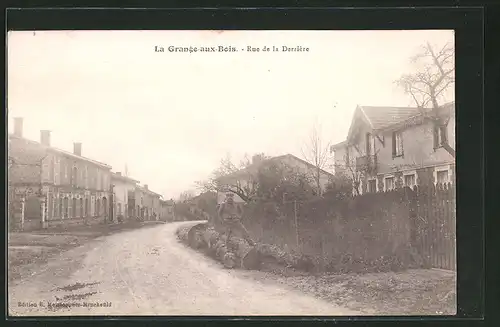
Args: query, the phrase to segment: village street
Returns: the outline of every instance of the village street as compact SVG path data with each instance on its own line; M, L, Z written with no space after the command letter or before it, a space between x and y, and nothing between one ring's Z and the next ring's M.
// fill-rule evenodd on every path
M120 233L98 239L90 243L63 253L30 278L20 281L9 287L9 309L11 315L156 315L356 315L362 313L347 310L271 282L245 279L242 271L222 269L219 264L192 250L185 247L177 241L175 230L183 224L194 224L190 222L167 224ZM71 308L56 306L70 303ZM83 307L89 304L103 307Z

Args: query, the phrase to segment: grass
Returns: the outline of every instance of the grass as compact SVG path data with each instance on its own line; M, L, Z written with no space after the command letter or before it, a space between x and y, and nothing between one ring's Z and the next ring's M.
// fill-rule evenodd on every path
M454 315L456 311L456 273L431 269L419 269L394 272L355 274L331 274L309 275L292 271L277 271L276 269L271 272L266 273L266 277L272 279L276 282L296 289L331 303L354 310L376 315Z

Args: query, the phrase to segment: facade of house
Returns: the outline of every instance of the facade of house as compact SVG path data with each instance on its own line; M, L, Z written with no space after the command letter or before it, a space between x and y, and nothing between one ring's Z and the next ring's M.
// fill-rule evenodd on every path
M160 215L159 220L168 222L175 221L174 202L173 200L166 200L160 199Z
M128 203L129 196L129 192L135 193L135 187L140 182L129 177L122 175L121 172L111 173L111 181L113 188L113 196L114 202L113 219L115 222L119 222L128 220L135 217L133 215L129 215L129 201Z
M140 186L136 184L134 191L129 191L129 197L128 201L129 205L129 210L132 214L132 216L136 216L142 220L159 220L160 208L160 201L161 195L150 190L149 189L148 185Z
M23 118L15 118L14 134L9 135L9 167L8 171L9 185L9 190L12 194L13 213L10 218L11 228L25 230L50 227L61 224L111 222L111 166L82 156L82 143L74 143L74 149L73 153L52 147L50 143L50 131L41 131L41 137L40 142L29 140L23 137Z
M358 193L386 191L403 186L428 185L432 183L444 183L453 182L455 178L455 158L447 149L455 150L455 103L451 102L440 107L437 115L430 113L428 109L424 114L419 108L403 107L376 107L358 106L355 111L346 141L333 145L331 149L334 153L336 174L345 174L352 179L359 182ZM428 117L436 117L440 119L438 123Z
M255 177L258 171L263 165L273 163L283 164L295 171L306 174L311 182L311 186L316 187L317 182L318 170L315 166L291 154L288 154L265 159L258 155L253 157L251 165L243 169L237 171L220 179L221 184L226 185L226 189L232 189L234 184L242 188L252 187L252 183L255 181ZM332 174L322 169L319 169L319 182L321 191L325 191L326 187L330 180ZM217 204L220 204L225 198L225 192L217 192ZM240 203L244 203L245 201L235 193L234 198L235 202Z

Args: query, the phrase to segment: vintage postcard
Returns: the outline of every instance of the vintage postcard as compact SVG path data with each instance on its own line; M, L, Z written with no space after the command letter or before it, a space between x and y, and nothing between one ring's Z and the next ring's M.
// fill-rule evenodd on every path
M452 315L456 313L455 39L453 30L317 31L101 31L13 31L8 33L8 311L10 316L180 316L185 315L236 316L317 316Z

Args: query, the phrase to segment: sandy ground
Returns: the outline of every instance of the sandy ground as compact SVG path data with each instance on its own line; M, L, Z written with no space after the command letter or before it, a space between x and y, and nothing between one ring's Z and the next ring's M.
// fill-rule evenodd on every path
M367 312L346 309L330 302L322 300L264 278L245 278L248 272L222 269L220 265L203 255L180 244L175 235L176 228L185 223L172 223L103 237L77 248L62 253L42 267L31 276L9 283L9 314L15 316L108 315L330 315L361 315Z

